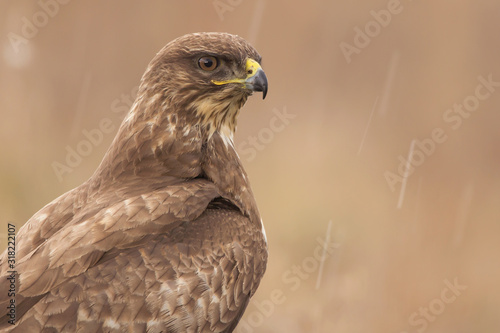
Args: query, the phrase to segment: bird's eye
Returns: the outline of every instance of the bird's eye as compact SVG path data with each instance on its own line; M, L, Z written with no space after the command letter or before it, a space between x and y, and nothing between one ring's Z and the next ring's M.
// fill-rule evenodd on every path
M201 69L207 71L213 71L218 65L218 61L216 57L210 56L203 56L205 57L201 57L198 61L198 64Z

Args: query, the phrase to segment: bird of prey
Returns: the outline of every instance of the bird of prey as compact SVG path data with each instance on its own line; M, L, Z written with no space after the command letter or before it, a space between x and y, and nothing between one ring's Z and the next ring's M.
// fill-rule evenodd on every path
M238 114L250 94L256 91L266 96L268 85L258 52L241 37L225 33L195 33L180 37L167 44L152 60L142 78L137 97L97 170L86 182L56 199L37 212L19 231L16 238L15 291L15 325L8 307L9 270L6 251L0 258L0 332L232 332L263 277L267 260L267 243L261 218L245 171L232 143Z

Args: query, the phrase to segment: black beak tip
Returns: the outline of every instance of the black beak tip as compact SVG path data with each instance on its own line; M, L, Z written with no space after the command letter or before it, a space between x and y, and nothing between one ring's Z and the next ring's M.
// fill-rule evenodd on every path
M256 81L255 88L256 91L261 91L263 94L263 100L266 97L268 89L268 82L267 77L263 71L259 71L259 73L257 73L258 76Z
M263 93L263 99L265 99L267 94L268 88L268 84L266 79L265 82L260 82L254 86L254 91L258 91Z
M259 69L255 75L246 82L250 85L250 89L254 91L261 92L263 93L263 98L264 100L267 95L268 87L268 81L266 76L263 70Z
M261 74L260 83L261 90L263 93L263 98L264 100L267 94L268 88L268 82L267 77L264 72L263 70L260 74Z

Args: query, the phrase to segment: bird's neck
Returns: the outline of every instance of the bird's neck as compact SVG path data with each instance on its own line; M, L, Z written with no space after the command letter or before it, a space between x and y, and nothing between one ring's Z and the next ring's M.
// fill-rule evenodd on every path
M202 167L203 175L216 184L221 192L222 196L231 201L255 223L260 224L260 217L250 184L247 175L239 158L232 144L226 144L225 140L219 132L215 132L204 148Z
M140 103L136 103L130 113L122 123L112 144L92 178L93 186L104 192L108 187L116 189L117 185L127 190L140 192L144 188L148 188L153 184L157 188L199 177L207 178L216 184L222 196L230 200L254 221L260 221L255 201L244 169L232 143L232 131L223 127L223 130L215 130L211 127L192 122L189 116L181 116L170 107L165 107L164 112L152 113Z

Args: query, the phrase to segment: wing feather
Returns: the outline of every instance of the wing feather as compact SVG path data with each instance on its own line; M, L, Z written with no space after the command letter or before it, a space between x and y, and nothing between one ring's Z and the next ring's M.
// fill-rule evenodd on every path
M120 201L109 207L103 208L91 215L84 212L74 215L72 220L66 216L75 209L63 204L70 198L74 199L75 193L72 191L45 207L31 219L18 235L24 257L17 259L16 269L19 274L18 294L27 299L45 294L72 278L85 272L99 261L105 253L115 248L120 249L128 248L149 235L165 232L176 221L193 220L205 210L209 202L220 194L212 183L202 179L196 179L191 181L171 186L163 190L157 190ZM50 224L51 221L65 221L66 225L54 224L55 232L44 231L42 236L42 231L34 237L26 230L43 229L41 225ZM1 317L5 319L7 299L7 292L0 294ZM0 290L7 290L9 281L5 279L6 265L2 265L2 278L0 282ZM57 207L65 207L61 212L63 218L58 220L57 214L49 215ZM27 253L26 249L32 241L32 251ZM77 216L87 216L86 219L78 220Z

